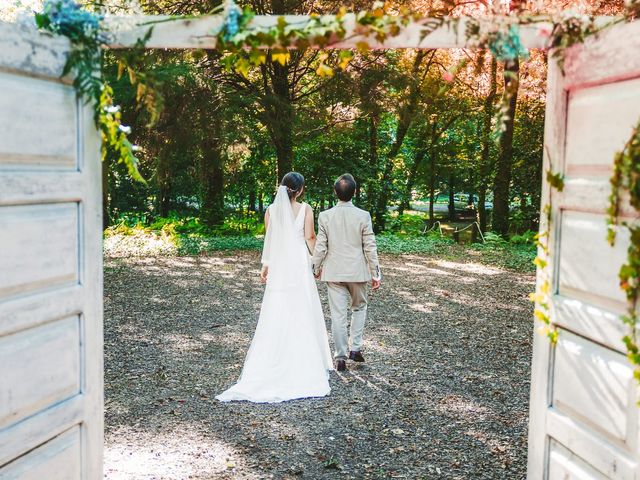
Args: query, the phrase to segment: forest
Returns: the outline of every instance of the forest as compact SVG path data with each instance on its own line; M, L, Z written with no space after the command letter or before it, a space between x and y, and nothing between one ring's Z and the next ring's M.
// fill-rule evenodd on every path
M259 67L247 62L240 68L229 68L229 54L216 51L110 50L104 56L104 68L122 110L123 123L130 126L145 183L132 180L120 159L112 155L103 161L104 220L107 233L127 234L133 228L209 237L256 237L263 233L262 215L272 199L279 179L288 171L297 170L306 178L305 200L317 213L334 205L333 182L338 175L349 171L359 183L354 202L371 213L376 233L402 238L421 236L431 230L459 240L458 231L465 230L471 240L478 240L478 230L497 241L510 240L531 245L540 215L547 52L535 50L513 62L501 62L485 50L371 50L363 48L349 54L328 50L265 51L266 59ZM338 7L330 2L306 1L256 0L247 3L257 13L333 13ZM217 3L188 0L180 2L144 2L136 5L138 13L183 15L209 13ZM411 10L431 14L486 14L497 8L480 2L442 2L411 4ZM590 14L613 13L622 6L612 2L594 2L583 9ZM543 9L567 7L556 2L536 2ZM133 7L110 6L113 13L128 13ZM352 9L370 8L369 2L359 2ZM512 11L531 6L511 2ZM144 75L144 82L131 80L134 75Z

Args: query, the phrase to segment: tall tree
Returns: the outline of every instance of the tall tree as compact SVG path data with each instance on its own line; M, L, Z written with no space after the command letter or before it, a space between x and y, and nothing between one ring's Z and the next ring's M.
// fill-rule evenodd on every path
M509 216L510 190L513 156L513 140L515 116L519 86L519 73L520 61L517 59L506 62L503 75L504 81L504 96L503 100L505 107L504 112L506 116L502 133L500 139L494 186L494 199L492 229L501 235L507 236L509 232Z
M391 179L394 167L394 162L400 151L411 126L416 116L420 99L421 83L427 75L435 57L436 50L419 50L415 55L411 69L407 74L408 85L406 97L399 105L397 113L398 118L394 136L394 140L384 158L380 192L376 205L373 222L375 231L384 230L389 197L391 192ZM429 59L424 69L421 69L425 58Z
M489 187L489 174L491 170L491 163L490 158L492 141L491 140L492 119L494 114L494 105L497 93L497 60L491 55L489 90L484 101L482 115L482 123L480 132L480 136L482 147L479 166L478 185L478 205L477 209L478 213L478 220L481 232L485 232L487 228L487 221L486 198Z
M204 138L202 143L203 151L200 162L201 206L201 217L204 224L211 227L220 226L224 221L224 179L223 160L222 153L220 149L220 131L218 122L209 123L208 127L210 134Z
M442 108L442 103L440 106L439 114L432 116L432 120L429 126L430 132L420 133L420 137L422 141L415 146L415 158L408 172L405 186L400 205L398 210L401 215L409 206L412 192L417 179L419 169L422 168L424 160L428 158L430 165L430 170L435 174L437 151L438 144L442 136L453 124L459 118L460 114L457 110Z

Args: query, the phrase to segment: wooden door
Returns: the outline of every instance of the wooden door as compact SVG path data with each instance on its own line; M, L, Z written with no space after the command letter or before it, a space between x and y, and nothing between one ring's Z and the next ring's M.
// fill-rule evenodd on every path
M628 239L621 235L614 249L606 241L606 213L614 153L622 148L640 117L640 22L614 28L598 38L574 49L567 58L564 76L556 64L550 66L547 117L545 136L545 169L565 175L565 186L562 192L545 190L543 198L548 199L551 192L553 212L550 241L550 262L552 319L558 327L558 342L552 346L547 338L537 333L534 341L528 471L529 479L639 479L637 387L622 339L626 331L620 319L627 307L624 295L619 287L618 272L626 257Z
M100 140L93 123L93 112L78 101L73 86L58 80L70 45L65 40L43 35L31 30L0 22L0 479L102 479L102 443L103 419L101 187Z

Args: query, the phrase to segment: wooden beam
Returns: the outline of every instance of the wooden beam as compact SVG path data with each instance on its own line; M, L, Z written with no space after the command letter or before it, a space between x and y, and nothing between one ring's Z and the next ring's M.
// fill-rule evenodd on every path
M640 77L640 55L629 55L624 62L619 62L620 52L638 52L640 48L640 37L637 33L639 29L636 23L622 24L613 29L609 29L603 32L599 36L589 38L584 43L576 45L566 56L565 65L566 82L568 90L574 90L590 86Z
M110 17L106 19L114 35L110 48L124 48L131 47L153 27L153 32L146 46L152 48L185 49L192 48L215 49L217 41L216 35L223 23L223 18L220 14L189 19L172 20L167 16ZM435 20L425 18L411 23L402 29L398 36L390 37L382 44L371 37L367 38L354 33L355 21L355 14L347 14L344 19L347 33L343 40L324 47L329 49L353 49L360 42L365 42L373 49L392 48L473 48L478 46L467 39L465 34L466 26L471 19L467 17L453 19L432 31L426 25ZM548 39L538 34L540 25L551 27L551 22L521 25L521 38L525 47L530 49L545 48ZM279 16L255 16L250 25L262 28L276 25ZM287 23L307 23L309 16L284 16ZM488 26L497 19L480 19L483 26Z
M0 21L0 72L5 71L49 79L60 79L71 44L67 38L37 31L35 25L29 26ZM70 83L71 78L65 78L64 81Z

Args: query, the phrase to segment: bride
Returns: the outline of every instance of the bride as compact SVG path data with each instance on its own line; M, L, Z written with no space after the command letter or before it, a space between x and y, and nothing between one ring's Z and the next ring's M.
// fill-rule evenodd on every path
M332 363L320 299L310 265L310 254L315 246L315 238L313 212L310 205L296 201L304 191L304 177L296 172L290 172L283 177L273 204L269 206L265 215L266 234L262 257L261 279L266 286L259 318L253 339L247 354L239 382L215 398L223 402L238 400L273 403L300 398L327 396L330 391L328 379Z

